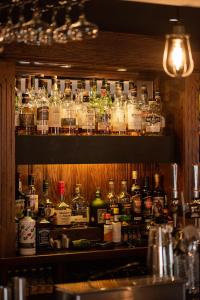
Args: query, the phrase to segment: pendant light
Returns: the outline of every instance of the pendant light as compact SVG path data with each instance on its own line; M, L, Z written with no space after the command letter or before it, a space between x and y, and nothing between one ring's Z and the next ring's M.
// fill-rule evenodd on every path
M167 34L166 37L164 52L163 59L163 66L164 70L169 76L174 77L186 77L190 75L192 73L194 66L191 49L190 43L189 36L188 34L185 34L185 29L183 25L178 21L177 20L173 26L173 30L171 34Z

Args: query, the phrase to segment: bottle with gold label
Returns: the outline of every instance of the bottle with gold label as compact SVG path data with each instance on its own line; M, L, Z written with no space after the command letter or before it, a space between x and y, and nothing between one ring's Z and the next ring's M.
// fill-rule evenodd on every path
M58 184L58 189L59 201L56 206L54 212L54 221L53 221L55 225L70 225L71 221L71 210L69 206L65 201L64 196L65 188L64 181L59 181Z
M141 190L138 181L138 175L136 170L132 171L132 178L131 195L132 206L133 214L133 223L136 224L140 224L142 221L142 207Z

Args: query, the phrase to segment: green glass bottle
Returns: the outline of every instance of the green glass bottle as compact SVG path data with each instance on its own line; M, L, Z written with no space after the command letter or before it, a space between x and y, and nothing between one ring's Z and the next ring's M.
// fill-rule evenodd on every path
M104 224L104 215L107 211L107 205L105 201L101 198L101 195L100 188L97 188L96 192L96 196L94 200L91 202L90 207L90 225L93 226L98 226Z

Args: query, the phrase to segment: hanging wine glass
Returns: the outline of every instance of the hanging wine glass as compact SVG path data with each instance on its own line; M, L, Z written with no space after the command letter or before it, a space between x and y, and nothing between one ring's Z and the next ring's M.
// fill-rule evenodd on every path
M69 9L70 11L71 7L66 7L65 22L63 25L54 30L53 34L53 38L56 43L66 44L69 40L68 31L71 24L71 21L69 15Z
M39 40L41 45L49 45L49 46L53 44L53 40L54 30L55 30L57 25L56 22L56 17L57 11L55 10L52 15L52 19L51 23L47 29L42 31L41 32L39 36Z
M81 41L85 39L89 39L96 38L98 33L98 26L86 20L85 13L84 15L83 8L83 0L80 5L81 14L80 15L78 21L72 24L71 25L69 28L68 34L71 40L77 41Z
M8 19L6 24L3 29L4 41L4 43L8 43L7 44L11 43L15 41L15 36L13 30L14 27L12 19L12 8L10 8L8 12Z
M40 45L40 35L42 31L46 30L48 26L47 23L42 20L41 19L40 14L40 10L36 7L31 20L25 23L23 26L24 41L26 44L33 45Z

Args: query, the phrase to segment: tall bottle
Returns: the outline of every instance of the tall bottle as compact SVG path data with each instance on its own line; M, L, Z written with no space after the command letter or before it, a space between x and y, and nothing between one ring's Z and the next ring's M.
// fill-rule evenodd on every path
M149 178L147 175L144 179L144 184L142 192L143 211L143 220L147 228L148 229L153 219L153 207L152 192L150 188L149 179Z
M118 221L120 217L120 213L119 204L117 197L115 193L115 186L114 179L113 181L112 179L108 181L108 193L107 191L106 199L108 207L108 212L109 212L111 216L111 220L112 222L115 218L115 221Z
M26 193L26 206L30 209L32 213L32 217L37 218L38 212L38 195L35 188L35 176L33 174L29 174L28 177L28 191Z
M46 85L46 81L45 83L44 79L40 79L39 82L39 89L38 93L36 97L37 105L37 134L41 135L45 135L48 134L49 128L49 102L47 94Z
M95 196L95 199L91 202L90 207L90 225L92 226L96 226L103 225L104 223L104 215L107 211L107 205L106 201L104 201L101 197L101 195L100 188L97 188Z
M28 207L25 212L25 216L19 221L19 254L22 255L34 255L36 252L36 221L31 217L32 213L30 209Z
M130 196L127 190L127 182L126 180L122 180L121 183L121 187L120 192L118 196L119 203L121 212L120 212L122 223L123 225L127 225L132 223L132 205Z
M59 199L57 204L55 208L54 215L54 224L57 225L70 225L71 221L71 209L67 203L66 203L64 198L65 188L64 181L59 181L58 184L58 193Z
M30 100L31 100L28 93L23 93L22 96L22 103L20 109L19 117L19 121L18 134L23 135L30 135L34 134L35 129L34 118L34 108Z
M179 209L179 202L178 187L177 183L178 175L178 166L175 162L173 165L172 163L172 193L171 206L170 208L172 216L173 221L173 225L174 229L177 229L180 224L179 223L178 217Z
M163 214L165 199L165 193L162 187L161 186L160 179L160 175L157 173L155 173L154 176L154 181L153 198L153 210L154 218L156 223L161 223L165 220L163 218Z
M54 212L54 204L50 198L49 193L49 184L48 180L44 179L43 182L43 191L41 200L39 210L39 215L44 214L46 219L50 222L53 222Z
M111 115L111 130L112 134L116 134L123 135L126 133L126 123L125 106L123 100L121 86L117 84L116 89L117 89L114 98L114 103L112 104Z
M195 226L198 227L200 226L200 203L199 186L199 166L197 165L193 165L193 183L192 196L192 200L190 204L190 216L192 219Z
M49 133L55 135L60 133L61 123L61 100L58 87L57 76L54 76L53 81L53 85L51 93L51 96L49 100Z
M108 85L106 80L103 80L101 90L101 95L99 99L99 103L98 108L96 111L96 130L98 134L109 134L110 132L110 108L112 101L109 92Z
M88 224L89 222L89 205L81 193L81 184L76 184L74 192L74 195L71 201L71 207L72 211L71 218L71 224L75 226L84 226Z
M142 207L141 190L138 181L138 175L136 170L132 171L132 179L131 194L131 198L133 213L133 223L136 224L140 224L142 221Z

